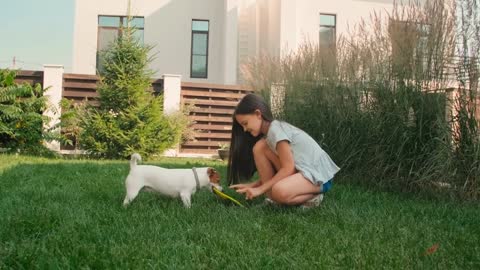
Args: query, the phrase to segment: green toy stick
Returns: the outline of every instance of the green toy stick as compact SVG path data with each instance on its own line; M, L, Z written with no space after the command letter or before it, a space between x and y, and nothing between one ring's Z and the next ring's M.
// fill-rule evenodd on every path
M215 194L222 199L226 200L230 200L231 201L237 205L242 207L246 207L238 201L233 198L230 196L222 192L218 189L216 187L212 186L212 190L214 194Z

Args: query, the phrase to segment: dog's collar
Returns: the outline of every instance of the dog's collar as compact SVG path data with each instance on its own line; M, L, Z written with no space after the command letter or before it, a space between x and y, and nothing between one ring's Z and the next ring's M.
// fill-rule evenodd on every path
M195 167L192 168L194 175L194 176L196 183L196 189L199 190L200 188L200 184L197 172Z

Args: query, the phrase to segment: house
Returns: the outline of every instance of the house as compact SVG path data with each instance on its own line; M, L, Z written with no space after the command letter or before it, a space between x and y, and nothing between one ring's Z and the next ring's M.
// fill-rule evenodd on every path
M390 10L393 4L393 0L261 0L131 0L132 25L137 29L136 34L141 42L154 46L152 53L155 57L150 66L156 72L155 76L159 77L163 74L179 74L182 81L221 84L239 84L242 80L240 68L249 58L262 54L268 54L272 56L280 56L298 48L304 41L317 42L323 46L335 46L336 38L361 18L367 18L374 11ZM105 48L118 35L120 26L125 23L129 0L77 0L75 6L75 18L73 60L73 73L86 74L95 74L98 67L98 51Z

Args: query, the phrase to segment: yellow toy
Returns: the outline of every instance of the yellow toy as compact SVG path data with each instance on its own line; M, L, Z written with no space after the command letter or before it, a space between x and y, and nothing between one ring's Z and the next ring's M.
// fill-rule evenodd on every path
M224 200L228 200L234 203L239 206L244 207L246 207L238 201L233 198L230 196L224 193L218 189L216 187L212 186L212 190L214 194L215 194L220 198Z

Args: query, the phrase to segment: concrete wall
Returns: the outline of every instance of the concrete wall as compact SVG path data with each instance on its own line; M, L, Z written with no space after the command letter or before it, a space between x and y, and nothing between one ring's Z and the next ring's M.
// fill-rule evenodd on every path
M320 13L332 14L336 15L336 30L337 36L348 33L348 28L353 26L363 18L368 21L370 16L374 11L379 12L391 11L393 5L393 0L380 0L372 1L350 0L341 0L331 1L325 0L321 1L309 0L298 1L295 12L283 13L282 19L296 21L295 35L285 35L282 42L287 44L289 48L294 49L305 40L313 42L318 42L319 36L319 17ZM290 9L291 7L284 6Z
M218 83L228 81L232 82L236 80L231 65L236 65L236 36L236 18L235 1L204 0L200 1L194 0L131 0L131 14L135 16L141 16L145 17L144 32L144 38L145 44L154 45L152 52L155 56L155 60L151 64L152 69L156 72L155 77L159 77L165 73L181 75L183 81ZM74 49L73 62L73 73L95 74L97 43L98 15L107 15L126 16L128 0L77 0L75 10ZM192 19L200 19L209 20L209 42L208 79L190 79L191 29ZM224 34L228 32L228 40Z
M336 24L337 37L348 32L348 26L352 26L363 18L367 20L374 11L383 13L392 9L394 0L338 0L334 1L326 0L242 0L239 9L240 16L238 29L239 33L239 65L245 63L249 58L264 54L276 57L283 56L298 49L300 45L306 41L318 44L319 36L320 13L336 15ZM241 73L237 76L241 81Z
M391 11L393 0L234 0L132 0L132 15L145 17L145 26L144 39L146 44L154 45L155 60L151 64L151 68L156 72L155 77L159 78L163 74L181 74L182 81L224 84L234 84L241 83L240 72L242 65L250 58L264 53L274 56L284 55L298 48L304 41L318 42L320 13L335 14L337 19L337 36L347 33L348 25L352 26L362 18L368 18L373 11ZM95 66L97 46L98 15L127 15L127 0L76 0L75 16L73 73L95 74ZM191 19L203 19L210 20L208 69L208 79L190 79L191 27Z
M239 0L229 0L225 1L224 10L224 18L223 29L224 33L223 52L223 56L224 56L222 69L224 74L222 75L224 76L223 81L218 81L214 83L227 84L236 84L237 82L238 51L238 34Z
M280 19L273 18L269 20L269 23L274 23L278 20L279 26L278 25L280 35L279 40L280 54L284 55L293 50L294 52L303 42L308 41L314 43L318 43L319 35L320 13L331 14L336 15L336 28L337 36L348 33L348 27L351 27L363 18L367 20L374 11L381 12L390 11L393 5L393 0L372 0L368 1L356 0L338 0L334 1L324 0L304 0L300 1L282 0L270 0L271 9L269 16L278 16ZM271 14L274 8L279 15ZM275 7L275 3L280 3L280 7ZM276 27L270 25L269 30ZM270 46L269 50L276 49ZM262 36L269 33L263 33Z
M44 124L46 129L51 129L61 122L60 121L61 111L60 102L62 98L63 83L63 79L64 67L61 65L44 65L43 82L43 87L48 89L44 95L48 100L49 108L43 112L44 115L50 118L48 122ZM60 142L57 141L45 142L45 145L50 149L56 151L60 151ZM57 127L57 129L53 131L60 133L60 131Z

